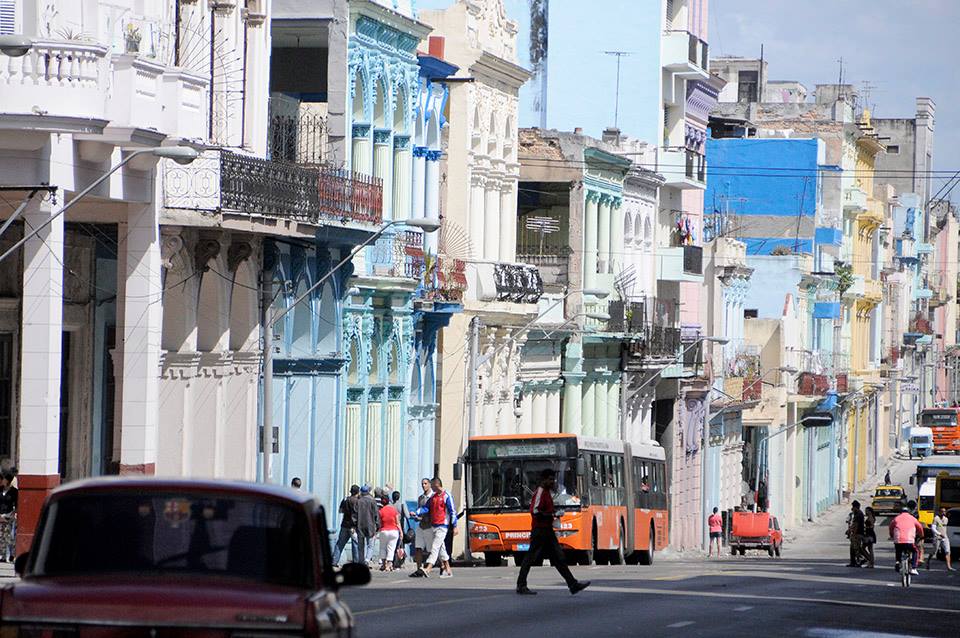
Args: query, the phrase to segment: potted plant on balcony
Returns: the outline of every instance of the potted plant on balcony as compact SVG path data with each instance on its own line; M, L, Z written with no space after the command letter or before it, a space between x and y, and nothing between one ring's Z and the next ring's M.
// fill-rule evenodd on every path
M124 31L125 51L127 53L139 53L140 45L142 37L139 27L132 23L127 23L126 27Z

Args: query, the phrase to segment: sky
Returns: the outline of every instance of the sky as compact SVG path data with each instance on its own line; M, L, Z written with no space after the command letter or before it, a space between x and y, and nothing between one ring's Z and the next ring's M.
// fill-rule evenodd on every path
M837 82L842 57L845 82L855 84L863 94L864 81L870 85L867 101L876 117L914 117L916 96L932 97L937 107L934 142L934 166L939 171L960 171L960 74L956 70L956 43L960 21L960 0L710 0L709 41L712 56L731 55L758 57L762 43L770 79L799 80L812 92L815 84ZM597 135L613 121L613 99L616 76L614 59L602 53L608 50L638 51L637 55L623 58L621 81L620 126L625 132L647 137L638 123L639 114L630 112L632 98L641 96L648 75L642 51L648 46L636 38L647 29L630 28L646 23L644 5L653 5L655 0L551 0L551 11L562 17L551 21L551 87L559 66L566 86L583 88L568 100L552 100L548 125L568 129L581 125L588 134ZM520 22L518 50L525 54L528 17L525 13L526 0L504 0L510 18ZM444 8L454 0L417 0L417 8ZM529 108L521 107L520 126L533 126L538 124ZM584 3L589 6L580 20L570 19ZM934 180L934 192L946 180L946 176ZM520 96L528 104L531 92L528 88ZM951 197L960 202L960 186Z

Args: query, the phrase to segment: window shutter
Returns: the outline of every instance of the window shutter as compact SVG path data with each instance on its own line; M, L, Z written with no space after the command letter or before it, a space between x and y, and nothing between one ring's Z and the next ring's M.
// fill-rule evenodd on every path
M0 0L0 34L11 34L16 33L16 11L15 0Z

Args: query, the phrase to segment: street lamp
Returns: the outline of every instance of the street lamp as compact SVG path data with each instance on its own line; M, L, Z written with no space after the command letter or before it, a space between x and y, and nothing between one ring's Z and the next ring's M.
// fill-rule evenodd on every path
M199 154L194 148L183 146L169 146L132 150L120 162L81 191L69 202L64 205L61 209L38 225L10 248L0 256L0 263L8 257L29 240L35 236L55 219L63 214L71 207L95 189L114 173L135 158L144 155L151 155L159 159L170 159L179 164L184 165L189 164L195 160ZM7 220L0 232L8 227L24 207L20 207L11 218ZM0 39L0 50L4 50L3 39Z
M266 319L264 326L262 357L263 396L261 421L263 425L261 439L263 450L263 483L269 483L271 457L273 444L272 380L273 374L273 330L275 325L300 303L306 299L339 269L350 261L363 249L378 239L391 227L401 225L419 229L426 233L436 232L440 227L440 220L431 218L415 218L411 219L389 221L352 250L347 256L334 266L317 281L285 308L278 310Z
M21 35L10 34L8 35L0 35L0 53L4 54L10 57L21 57L27 54L32 47L32 41L28 38Z

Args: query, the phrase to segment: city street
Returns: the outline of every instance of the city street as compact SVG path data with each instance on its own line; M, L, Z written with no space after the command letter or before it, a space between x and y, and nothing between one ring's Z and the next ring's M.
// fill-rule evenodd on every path
M903 590L893 569L893 549L878 521L878 556L875 570L847 568L848 545L844 536L846 507L832 509L816 524L787 535L781 560L753 551L743 558L724 554L720 560L660 555L653 567L627 566L573 567L576 576L594 583L584 592L572 598L551 566L533 569L529 585L540 593L535 597L517 597L514 592L517 571L514 567L457 569L453 579L412 579L402 574L375 574L372 586L343 592L355 614L360 637L421 635L425 627L442 627L462 635L493 636L575 635L657 635L712 636L751 635L764 630L770 635L841 636L864 632L874 635L956 636L960 622L960 574L946 572L943 562L934 562L930 571L922 569L909 590ZM894 469L894 479L906 482L916 463L901 462Z

